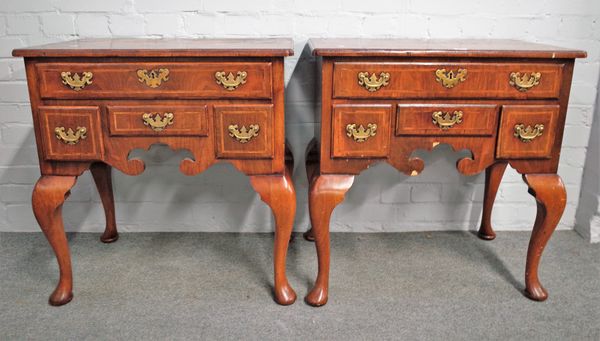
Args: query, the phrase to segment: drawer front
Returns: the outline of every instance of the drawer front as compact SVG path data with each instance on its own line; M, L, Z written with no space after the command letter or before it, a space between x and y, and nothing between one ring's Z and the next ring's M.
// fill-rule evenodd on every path
M139 62L141 63L41 63L36 66L40 81L40 93L43 98L266 98L272 98L272 77L271 62L243 62L159 63Z
M69 107L41 106L39 109L44 158L48 160L102 160L103 152L102 138L101 134L99 108L91 106Z
M109 130L111 136L208 136L207 105L188 106L174 105L170 106L160 105L151 105L149 106L111 106L107 107L109 119Z
M217 148L216 153L218 158L234 158L238 159L267 158L273 158L274 134L273 128L274 114L273 105L218 105L214 106L215 135Z
M437 105L433 104L400 104L397 109L396 118L396 135L466 136L491 136L495 133L498 114L498 106L494 105L473 105L465 104L449 105L441 104Z
M342 158L381 157L387 157L389 152L391 117L392 105L388 104L378 105L362 105L360 104L352 105L341 104L333 106L332 131L332 156Z
M451 63L391 62L387 63L337 62L334 66L334 97L339 98L492 98L512 98L516 99L537 98L558 98L560 90L563 65L548 63Z
M497 158L550 158L554 141L559 111L559 105L507 105L502 107L501 121L498 135Z

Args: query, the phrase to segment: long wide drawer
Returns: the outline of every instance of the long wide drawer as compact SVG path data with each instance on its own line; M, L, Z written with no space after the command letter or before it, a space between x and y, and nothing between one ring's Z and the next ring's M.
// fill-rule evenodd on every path
M545 63L479 63L475 62L457 63L397 62L336 62L334 66L333 85L333 97L338 98L498 98L517 99L540 98L559 98L563 64Z
M107 108L109 119L109 131L111 136L207 136L209 131L208 126L207 105L150 105L146 106L134 105L127 106L108 106Z
M399 104L397 109L396 118L396 135L417 135L440 136L492 136L496 130L496 125L498 118L498 106L493 104Z
M96 99L101 98L252 98L267 99L272 97L272 64L268 62L169 62L111 63L41 63L37 65L37 72L39 76L40 92L42 98Z

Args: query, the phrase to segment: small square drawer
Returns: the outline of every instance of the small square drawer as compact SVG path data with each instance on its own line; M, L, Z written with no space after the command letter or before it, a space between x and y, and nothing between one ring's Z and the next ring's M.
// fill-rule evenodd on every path
M334 66L333 86L333 98L495 98L527 99L532 98L558 98L562 76L563 64L545 63L511 63L451 62L445 63L433 62L336 62Z
M498 142L496 156L499 158L550 158L555 137L555 133L559 111L559 105L506 105L502 107L501 120L498 136Z
M333 106L332 129L332 141L333 145L332 152L332 157L343 158L382 157L387 157L389 152L390 140L391 113L392 109L391 104L341 104Z
M273 105L269 104L242 104L238 105L214 105L215 136L217 148L216 150L217 158L225 158L248 159L257 158L268 159L273 157L274 136L273 127L274 116Z
M42 98L62 98L85 99L114 98L259 98L269 99L272 95L272 64L267 62L180 62L156 61L158 62L119 63L113 62L91 63L41 63L36 66L40 84L40 93Z
M109 124L110 136L208 136L207 105L192 105L188 106L176 105L157 105L135 106L108 106Z
M69 107L47 106L41 106L39 109L44 158L48 160L101 160L103 156L103 150L102 137L99 113L99 108L92 106L77 106Z
M396 120L396 135L415 135L438 136L491 136L495 133L498 113L498 105L450 104L399 104L397 109Z

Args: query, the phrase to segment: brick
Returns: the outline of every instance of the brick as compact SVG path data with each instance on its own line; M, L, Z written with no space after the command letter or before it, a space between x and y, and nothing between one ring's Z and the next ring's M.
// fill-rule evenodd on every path
M385 16L379 15L372 15L364 18L363 23L363 34L367 36L382 37L389 36L391 32L396 32L400 29L401 22L396 15L389 15ZM372 6L372 4L368 4L372 7L378 8L378 6Z
M569 99L569 103L578 104L592 104L595 102L597 94L597 88L594 86L590 86L585 84L579 83L573 83L571 89L571 94Z
M442 184L442 188L441 201L451 203L463 203L475 201L481 202L483 199L483 194L485 186L482 184L471 183L467 184Z
M7 124L1 127L1 132L2 142L6 145L33 146L35 145L35 134L33 128L34 127L30 125L18 124Z
M155 12L159 13L170 12L195 11L202 11L202 5L201 1L195 0L170 0L166 7L164 0L148 0L138 1L140 0L134 2L134 7L136 11L140 13L151 12Z
M74 17L73 15L57 14L50 14L41 16L42 24L42 29L45 34L50 35L71 35L75 34Z
M0 104L0 124L5 123L32 123L31 107L27 104Z
M144 17L140 15L111 15L109 22L109 27L112 34L116 36L138 36L145 35L145 26Z
M259 9L266 10L270 9L272 6L272 0L239 1L232 1L210 0L205 0L203 5L205 11L212 12L255 12Z
M9 167L0 167L0 184L19 184L23 185L32 184L36 182L40 176L39 166L33 166L19 167L12 165L7 166Z
M370 13L389 13L391 12L402 13L407 11L409 7L408 1L388 0L381 0L374 4L366 1L346 0L342 0L341 7L343 11L351 12Z
M61 12L122 12L131 10L131 4L132 0L113 0L91 1L69 0L58 0L57 6L60 8ZM170 1L166 7L163 1L163 8L169 8L175 1ZM135 2L145 3L149 0L139 0Z
M312 37L322 37L327 34L328 24L328 17L319 16L311 15L306 15L300 14L293 17L294 25L294 30L295 34L303 36L307 38ZM328 1L322 3L332 3Z
M4 12L8 13L13 12L43 12L50 11L54 10L53 1L35 1L13 0L2 0L2 6L0 6L0 12Z
M6 218L8 225L9 231L30 232L39 232L40 230L39 226L36 221L30 203L26 204L20 203L22 204L14 204L6 205Z
M598 76L600 73L600 62L586 63L582 62L579 58L575 63L574 71L573 80L578 83L582 83L587 84L594 86L598 81Z
M563 147L561 150L561 160L560 162L573 167L578 167L582 168L585 166L586 158L586 154L587 148L569 147Z
M183 32L183 20L180 15L176 14L149 14L145 16L146 28L146 34L152 35L169 36L174 36Z
M362 35L362 24L363 18L359 15L337 15L329 19L329 23L327 31L327 37L356 37Z
M30 166L38 164L37 149L34 147L17 147L0 145L0 166Z
M415 203L428 202L439 202L441 195L441 185L437 184L420 184L411 186L411 201Z
M260 25L260 18L257 16L229 15L226 15L223 19L223 24L217 26L216 30L217 34L223 34L231 36L259 36L258 28Z
M214 35L216 24L217 26L217 16L212 14L196 13L190 13L188 14L184 14L183 17L185 32L189 34L204 36L210 36Z
M26 103L29 101L28 90L26 82L22 82L0 82L0 102Z
M7 18L3 17L0 16L0 36L2 36L6 34L7 32Z
M291 17L286 14L278 15L265 15L261 16L260 25L258 29L260 33L267 36L282 37L286 37L292 35L294 27L294 23Z
M591 127L573 126L566 126L564 130L563 147L587 147L590 141Z
M593 107L591 106L571 105L568 107L566 124L573 126L591 126L593 119Z
M31 200L31 196L33 188L33 185L0 185L0 201L6 204L15 203L29 203Z
M40 32L40 20L38 16L26 15L11 15L6 17L7 33L10 34L35 34Z
M381 197L380 199L382 203L388 204L409 203L411 194L411 186L403 184L397 184L383 189L381 192Z
M24 47L25 45L23 39L15 37L0 37L0 58L4 57L8 57L12 56L12 50L18 48Z
M76 30L80 37L109 37L111 34L109 27L109 20L108 16L93 14L80 14L76 17L75 22Z

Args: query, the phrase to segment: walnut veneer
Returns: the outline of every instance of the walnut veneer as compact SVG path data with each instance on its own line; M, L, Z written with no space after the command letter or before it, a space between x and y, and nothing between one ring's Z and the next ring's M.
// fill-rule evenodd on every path
M111 166L131 176L144 172L144 163L138 159L129 159L129 153L134 149L147 149L155 143L165 144L175 150L188 149L194 157L181 161L180 170L187 175L196 175L217 162L228 162L250 177L251 184L273 211L276 223L274 259L275 269L275 300L281 304L292 304L296 297L285 276L285 259L296 207L294 187L291 181L292 159L284 144L284 57L293 54L291 39L166 39L154 40L132 39L91 39L59 43L13 51L13 56L24 56L42 176L33 191L33 207L35 216L56 254L60 271L59 283L49 299L52 305L67 304L72 298L72 277L69 251L63 225L61 208L78 176L89 169L97 186L106 214L106 229L100 240L111 243L118 239L111 179Z
M505 168L509 164L521 174L538 204L537 218L534 225L526 261L525 292L530 299L541 301L547 299L547 293L540 283L537 272L542 251L560 219L566 203L565 189L557 171L575 57L585 57L585 52L517 41L404 40L388 39L311 39L310 44L313 54L319 56L321 108L321 125L316 139L307 149L307 170L310 186L309 203L312 229L304 235L307 239L316 241L319 270L315 285L306 298L309 304L319 306L327 303L329 267L329 221L333 210L343 199L355 176L375 162L385 161L407 175L416 176L424 169L424 162L411 154L417 149L431 150L440 144L448 144L455 150L469 149L473 155L457 161L457 169L462 174L471 175L486 171L486 178L483 213L479 236L489 240L495 237L490 221L493 203Z

